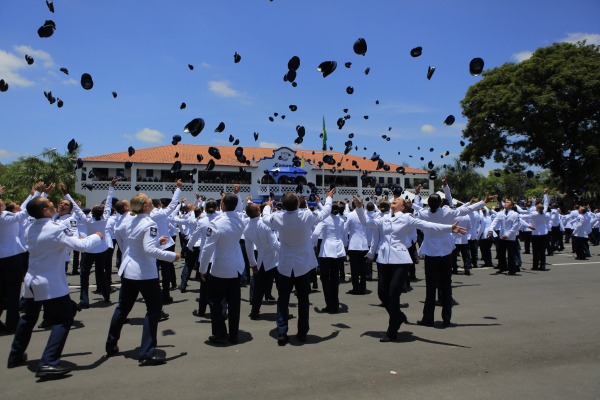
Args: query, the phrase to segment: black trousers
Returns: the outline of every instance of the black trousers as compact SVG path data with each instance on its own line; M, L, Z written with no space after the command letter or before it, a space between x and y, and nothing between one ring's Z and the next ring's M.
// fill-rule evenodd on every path
M60 358L76 313L76 304L70 299L69 294L61 297L39 301L35 301L31 298L25 298L23 302L23 313L20 318L10 351L9 360L16 360L22 357L28 346L42 307L43 305L45 317L52 325L50 336L39 363L40 366L50 365L57 366L60 362Z
M211 275L208 287L208 297L211 314L211 320L212 334L216 336L223 337L228 336L231 341L237 342L238 339L241 301L240 277L230 278L220 278ZM222 298L225 298L228 306L228 321L229 333L228 333L224 318Z
M162 293L163 299L166 299L170 297L170 290L171 286L176 286L176 282L175 273L174 263L160 260L157 260L157 266L159 267L161 275ZM175 251L175 244L166 249L168 251Z
M142 337L139 356L141 360L154 356L157 343L157 330L162 308L162 300L160 284L158 279L138 280L133 280L122 277L119 299L119 303L115 309L110 324L106 345L107 349L117 344L120 337L122 328L140 293L143 297L146 307L146 314L144 319Z
M587 255L586 251L587 249L588 243L588 239L587 237L583 237L573 236L572 238L574 250L575 250L577 260L578 259L585 259Z
M429 324L434 322L434 318L436 295L436 289L439 288L440 298L442 305L442 319L446 322L450 322L452 313L452 263L451 254L443 256L425 256L426 299L424 304L422 321Z
M348 250L349 261L350 265L351 278L352 288L353 291L362 294L366 294L367 265L365 257L369 250ZM342 261L343 264L343 258Z
M485 268L486 267L493 267L492 255L491 248L493 244L493 239L489 238L486 237L479 240L478 242L481 254L481 257L484 263Z
M5 309L6 311L6 327L9 331L13 331L17 328L17 324L19 320L19 304L21 288L21 284L23 279L24 264L23 266L24 252L16 255L8 257L0 258L0 316Z
M497 243L498 259L498 266L500 271L504 271L508 270L509 273L512 274L516 273L517 268L516 263L516 240L509 240L499 239Z
M400 297L402 289L405 285L408 278L409 269L412 264L380 264L380 278L382 281L382 290L380 297L384 299L383 303L389 318L387 331L387 335L391 338L395 338L402 322L406 320L406 315L400 310Z
M524 243L525 253L529 254L530 252L530 245L532 238L532 232L530 231L522 231L520 234L520 238L523 243Z
M259 314L263 299L265 295L272 285L273 279L276 277L277 269L273 268L265 272L264 266L262 264L255 275L253 275L253 288L251 300L251 314Z
M283 275L278 272L277 278L278 286L277 315L277 319L276 323L278 335L287 334L288 330L289 306L290 297L293 287L295 287L298 301L298 320L297 324L298 330L298 335L306 335L309 330L309 307L310 281L309 272L303 275L297 276L293 274L289 277Z
M80 301L82 304L89 305L89 278L92 266L95 266L95 276L97 288L102 294L107 302L110 298L110 291L106 276L104 269L105 263L106 252L99 253L83 253L80 268L80 282L81 286L80 295Z
M319 257L320 273L320 279L322 284L322 288L327 310L330 312L336 312L339 308L339 289L340 275L339 277L340 265L344 263L344 258L339 258Z
M470 263L472 267L477 267L478 261L478 240L474 239L475 240L468 240L468 245L470 256Z
M458 263L458 257L459 251L463 262L463 265L465 272L470 271L471 267L471 255L469 247L469 244L455 244L455 248L452 253L452 268L454 273L457 273Z
M533 260L532 270L541 269L545 269L546 259L546 251L547 239L546 235L531 235L531 241Z

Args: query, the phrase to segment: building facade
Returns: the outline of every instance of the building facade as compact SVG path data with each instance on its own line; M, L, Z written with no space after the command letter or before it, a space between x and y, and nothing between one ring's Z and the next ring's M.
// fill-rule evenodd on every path
M170 198L175 188L175 181L182 178L184 197L191 203L196 193L211 198L219 198L221 193L232 191L234 183L240 183L243 197L251 196L255 200L266 199L271 192L277 198L289 191L297 191L299 182L303 184L303 193L307 195L311 192L310 186L317 186L312 192L322 196L333 184L337 188L334 198L338 200L351 199L353 195L372 198L376 193L377 186L382 186L382 196L391 195L391 187L402 187L408 195L419 183L423 184L422 194L427 197L431 191L433 183L427 171L385 162L384 168L377 169L379 163L363 157L331 151L294 150L287 147L276 148L243 148L242 163L236 152L236 146L219 146L220 159L216 159L209 154L209 146L202 145L178 144L179 145L139 149L130 157L127 151L84 158L84 165L77 173L76 192L86 197L86 206L98 204L105 199L109 184L113 176L121 176L122 180L116 184L114 196L120 199L129 199L140 191L152 198ZM285 171L295 166L300 172L295 174L287 172L279 173L277 169ZM322 163L324 155L329 155L330 165ZM214 168L207 167L210 159L215 162ZM173 164L177 161L181 162L180 170Z

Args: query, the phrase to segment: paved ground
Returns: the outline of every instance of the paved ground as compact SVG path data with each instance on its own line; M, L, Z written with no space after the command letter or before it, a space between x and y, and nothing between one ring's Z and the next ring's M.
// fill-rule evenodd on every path
M131 316L131 324L124 327L120 355L110 359L104 358L104 343L114 305L102 307L99 294L92 298L98 303L78 314L64 352L63 363L74 367L72 375L62 380L39 382L33 375L49 333L36 329L28 352L30 359L27 366L10 370L0 367L0 399L169 399L280 399L285 398L350 399L596 399L600 398L600 321L597 314L600 303L600 248L593 248L591 261L575 261L569 252L549 258L550 272L530 271L530 255L523 256L525 270L517 276L496 276L494 269L476 269L473 276L454 275L454 296L460 305L454 308L455 327L442 329L440 320L435 328L418 327L424 296L424 281L413 283L414 290L401 298L411 305L405 310L410 323L402 326L398 343L379 343L388 321L385 310L377 306L376 281L368 284L373 293L365 296L346 295L349 284L341 285L341 301L348 311L335 315L319 314L311 310L311 329L305 345L292 340L288 346L278 348L274 334L275 304L270 302L263 306L263 320L253 321L248 318L249 303L242 302L241 343L235 346L214 347L205 343L211 331L209 319L193 317L198 282L194 282L189 293L172 292L176 303L165 307L172 317L159 325L159 346L170 360L162 367L138 367L137 356L144 312L143 302L135 306ZM0 360L6 360L12 337L0 335ZM324 306L322 292L311 294L312 307ZM422 265L417 267L418 277L423 277ZM294 334L296 320L292 320L290 333ZM72 297L78 299L78 291L74 285ZM249 292L245 287L241 293L246 300ZM70 283L76 284L78 279L70 277Z

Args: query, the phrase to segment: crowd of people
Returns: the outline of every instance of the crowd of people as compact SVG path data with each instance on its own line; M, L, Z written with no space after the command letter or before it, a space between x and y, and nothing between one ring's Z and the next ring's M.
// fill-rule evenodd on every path
M122 329L140 293L147 305L139 355L140 365L161 365L167 361L156 352L158 322L168 318L162 307L173 302L170 291L176 289L186 294L190 280L200 280L197 317L206 317L209 307L212 333L207 341L216 345L238 344L240 317L241 287L250 283L251 320L260 320L263 299L275 300L271 288L277 287L277 344L284 347L289 341L290 297L295 288L298 314L295 340L305 342L310 328L309 295L320 277L324 304L317 312L334 314L340 311L339 281L347 279L343 263L349 258L352 295L367 295L366 282L373 277L373 263L377 272L377 295L388 314L388 324L380 342L395 341L406 316L401 310L400 297L416 279L415 265L424 260L426 291L422 317L417 324L433 328L436 302L442 303L441 327L452 326L452 274L459 274L458 255L462 256L462 271L467 277L478 267L498 268L497 274L517 275L521 268L521 242L525 253L533 253L533 270L546 270L546 256L565 249L570 240L578 260L590 258L589 243L598 244L600 213L580 204L567 214L561 214L557 204L549 202L548 190L522 207L507 199L488 209L492 196L454 208L450 188L444 177L442 181L444 197L433 193L424 205L417 186L413 202L402 196L401 187L379 201L367 201L355 196L349 201L333 201L334 188L311 207L303 196L289 192L276 201L271 197L260 205L241 197L239 183L218 199L206 199L198 193L191 203L182 198L180 179L168 205L139 192L130 200L112 200L116 177L112 180L104 203L83 211L69 194L67 186L60 185L64 199L56 206L47 198L57 185L38 182L32 187L30 196L20 205L0 201L0 315L6 311L6 323L0 325L5 334L14 334L7 366L12 368L25 364L30 338L43 308L42 326L52 331L35 375L43 379L66 375L71 369L60 364L60 357L76 313L89 307L89 275L94 267L97 290L105 303L111 304L113 259L120 277L120 295L110 322L105 347L107 357L116 356ZM67 277L73 259L72 274L80 275L80 302L71 301ZM173 262L185 259L179 285ZM175 252L177 235L181 242L181 253ZM496 248L497 266L492 257L491 246Z

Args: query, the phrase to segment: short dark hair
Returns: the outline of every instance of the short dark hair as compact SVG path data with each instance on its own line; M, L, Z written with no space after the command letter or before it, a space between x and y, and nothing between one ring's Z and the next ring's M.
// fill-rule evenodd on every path
M226 193L224 196L222 201L225 209L225 211L233 211L236 209L238 202L238 197L232 193Z
M287 211L293 211L298 209L298 200L297 196L293 193L292 192L288 192L282 197L282 201L281 202L283 206L283 208Z
M28 214L32 217L36 219L44 218L44 209L47 208L48 202L44 197L39 196L29 201L26 207Z
M120 200L115 203L114 207L117 213L122 214L126 212L125 208L127 207L127 203L129 203L125 200Z
M390 206L391 207L389 202L385 200L384 200L379 203L379 208L382 212L386 212L390 210Z
M162 206L162 203L160 199L152 199L153 206L156 208L159 208L159 206Z
M104 207L100 205L96 205L92 207L91 213L93 218L97 221L101 220L104 212Z
M433 194L428 197L428 204L431 210L431 212L435 213L442 203L442 200L440 195L436 193Z

